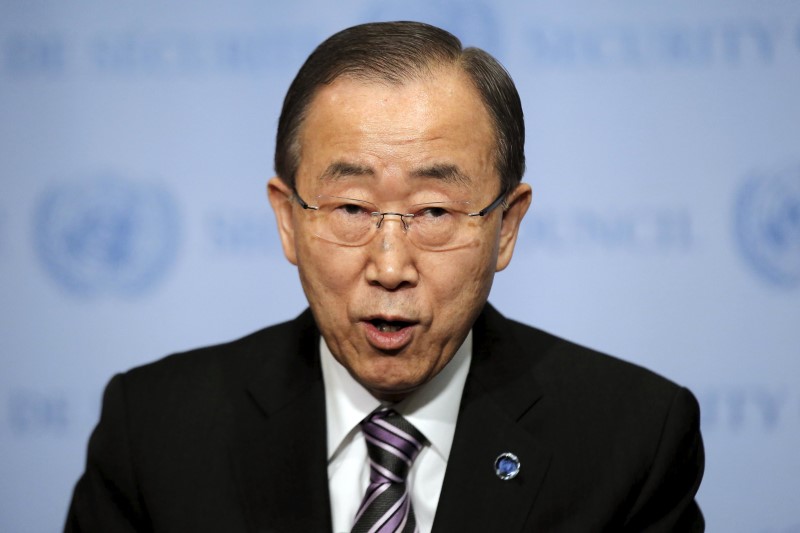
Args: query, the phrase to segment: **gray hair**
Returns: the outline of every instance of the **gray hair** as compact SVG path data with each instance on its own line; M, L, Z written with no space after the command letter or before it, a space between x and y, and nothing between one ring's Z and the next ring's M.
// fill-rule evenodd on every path
M436 67L452 65L462 69L474 84L492 120L496 135L495 166L504 191L508 192L521 180L525 169L524 142L524 120L520 98L512 79L502 65L487 52L473 47L463 48L459 39L445 30L420 22L382 22L357 25L338 32L321 43L306 60L287 91L278 125L274 162L276 174L290 186L294 187L301 156L299 134L310 104L320 87L331 83L341 76L368 81L378 80L398 84L428 75Z

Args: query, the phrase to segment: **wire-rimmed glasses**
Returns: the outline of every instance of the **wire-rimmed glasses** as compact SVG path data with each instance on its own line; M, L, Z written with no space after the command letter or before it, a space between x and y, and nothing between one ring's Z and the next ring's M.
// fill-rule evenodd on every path
M506 196L505 190L486 207L477 211L471 211L472 202L464 201L431 202L412 205L405 213L381 211L377 205L367 201L343 197L319 195L313 198L314 205L306 203L293 188L293 199L305 210L311 214L312 231L319 238L338 245L352 247L362 246L369 242L383 225L386 216L398 216L409 239L416 247L431 251L443 251L465 246L474 238L481 219L503 204Z

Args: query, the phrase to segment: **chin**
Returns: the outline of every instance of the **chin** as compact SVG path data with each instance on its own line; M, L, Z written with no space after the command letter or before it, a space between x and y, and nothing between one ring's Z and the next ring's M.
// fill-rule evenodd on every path
M383 388L367 387L370 393L376 398L383 401L393 402L394 403L402 400L414 391L418 387L406 388L402 387L394 388Z
M405 379L386 381L385 374L374 376L374 379L357 379L373 396L382 400L396 401L400 400L420 387L425 383L418 380Z

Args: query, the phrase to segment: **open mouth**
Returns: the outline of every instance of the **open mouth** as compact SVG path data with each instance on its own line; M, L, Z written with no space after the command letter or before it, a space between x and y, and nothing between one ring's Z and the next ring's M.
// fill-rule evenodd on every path
M396 332L401 330L412 325L412 322L402 321L390 321L382 319L373 319L369 321L377 330L381 332L386 333Z

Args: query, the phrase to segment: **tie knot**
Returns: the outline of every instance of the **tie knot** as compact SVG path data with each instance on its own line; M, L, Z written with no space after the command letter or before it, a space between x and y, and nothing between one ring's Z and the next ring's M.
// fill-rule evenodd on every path
M385 481L397 483L404 482L412 463L421 450L425 442L424 436L411 424L393 409L381 406L361 422L362 432L366 440L368 453L372 464L371 473L371 482Z

